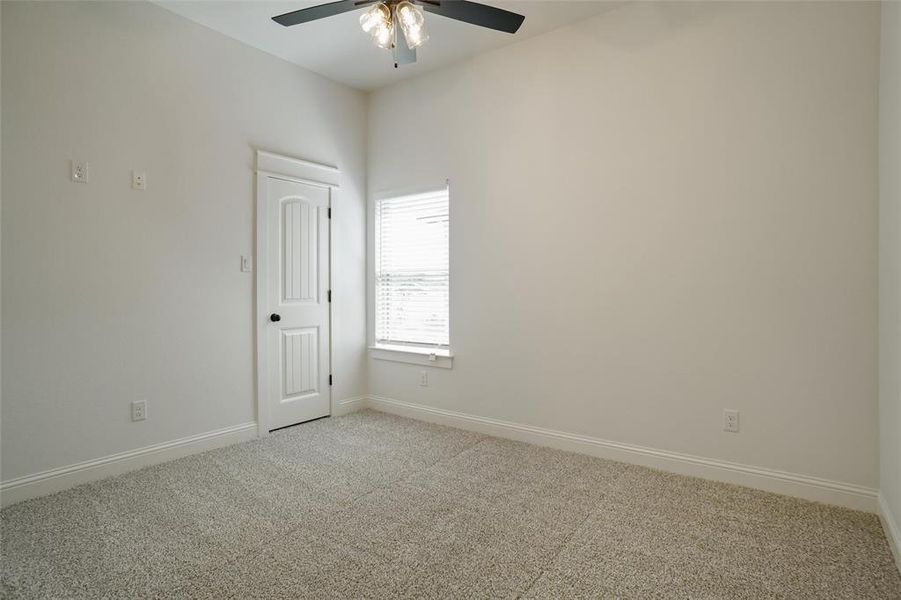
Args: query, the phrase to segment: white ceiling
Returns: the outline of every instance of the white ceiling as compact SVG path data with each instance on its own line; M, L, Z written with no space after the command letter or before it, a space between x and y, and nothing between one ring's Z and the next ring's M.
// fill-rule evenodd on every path
M376 48L358 24L359 10L317 21L286 28L271 21L272 16L330 1L262 0L155 0L160 6L228 36L332 79L362 90L372 90L562 26L609 10L621 3L598 0L512 0L488 1L492 5L525 15L525 22L515 35L494 31L426 13L426 23L430 38L418 51L418 63L394 68L390 51Z

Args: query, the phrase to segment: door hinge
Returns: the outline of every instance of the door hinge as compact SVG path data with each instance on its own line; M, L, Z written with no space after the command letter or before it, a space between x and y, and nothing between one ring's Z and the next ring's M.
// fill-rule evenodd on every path
M331 207L328 207L327 211L327 215L330 220L332 217L332 211Z
M332 299L332 292L333 291L329 290L327 292L327 298L329 303L331 303Z
M329 378L329 385L331 386L333 383L333 377L330 373Z

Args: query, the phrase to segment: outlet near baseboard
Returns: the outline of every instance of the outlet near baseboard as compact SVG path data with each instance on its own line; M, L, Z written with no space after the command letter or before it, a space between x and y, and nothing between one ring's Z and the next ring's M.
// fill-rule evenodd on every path
M739 432L739 411L736 410L724 409L723 414L723 431L735 433Z
M139 401L135 401L131 403L131 417L132 421L141 421L147 419L147 410L146 401L141 400Z

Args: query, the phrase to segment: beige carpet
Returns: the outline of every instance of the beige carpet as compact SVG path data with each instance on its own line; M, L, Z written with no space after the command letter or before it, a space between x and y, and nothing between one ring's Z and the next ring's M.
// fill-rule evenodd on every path
M1 512L3 598L489 598L901 598L901 583L876 516L493 438L367 411L283 430L268 438L195 456L9 507Z

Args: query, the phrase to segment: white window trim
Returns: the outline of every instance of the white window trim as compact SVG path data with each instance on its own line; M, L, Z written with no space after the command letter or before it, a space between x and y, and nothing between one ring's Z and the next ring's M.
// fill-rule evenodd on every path
M451 369L453 365L453 354L449 348L434 348L398 345L384 344L369 345L370 356L375 359Z
M376 303L375 276L375 226L376 204L381 199L404 196L430 195L435 193L438 188L429 186L420 188L399 190L374 194L368 208L369 218L369 256L367 268L370 301L367 311L369 326L368 336L371 341L368 346L370 357L376 360L390 361L434 367L452 369L454 355L450 346L435 347L381 343L375 340L374 308ZM450 180L445 180L445 187L450 196Z

